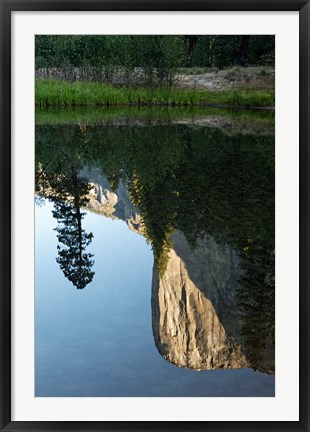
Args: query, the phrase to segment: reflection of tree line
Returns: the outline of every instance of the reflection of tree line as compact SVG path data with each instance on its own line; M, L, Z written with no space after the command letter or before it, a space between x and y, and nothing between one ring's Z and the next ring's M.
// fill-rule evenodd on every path
M45 176L61 178L59 188L73 196L77 192L81 198L74 201L75 210L75 228L70 229L70 214L68 200L55 195L54 202L61 200L63 204L56 204L54 215L61 223L61 228L70 241L63 242L75 255L89 244L92 235L86 233L80 247L74 248L73 241L75 233L81 232L81 218L77 209L85 205L87 186L73 181L74 175L64 171L76 163L76 173L83 167L100 167L115 191L121 179L127 182L133 204L137 206L142 217L145 237L152 245L155 260L160 274L164 274L169 254L171 232L181 230L193 247L197 239L209 234L219 243L227 243L237 251L241 258L243 272L238 293L238 299L243 317L243 330L245 342L249 348L248 356L254 365L259 365L259 357L265 347L267 336L273 341L274 335L274 138L237 135L231 138L218 130L173 125L157 126L142 126L110 127L38 126L36 132L36 149L37 167L45 166ZM86 272L82 279L84 286L92 279L91 258L85 256L84 267ZM68 265L72 258L70 252L62 252L57 260L63 260L63 271L69 273ZM57 227L59 241L64 240ZM38 189L43 179L38 177Z
M244 343L247 348L247 356L253 368L268 372L263 365L263 355L270 357L270 352L274 352L275 334L275 291L274 287L275 279L275 260L274 251L266 249L266 246L257 240L254 245L249 249L242 261L243 270L243 274L239 282L238 293L238 302L242 315L242 335L244 338Z

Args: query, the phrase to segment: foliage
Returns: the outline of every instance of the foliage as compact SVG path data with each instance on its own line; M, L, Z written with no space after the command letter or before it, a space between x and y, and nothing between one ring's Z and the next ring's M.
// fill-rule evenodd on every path
M99 83L90 83L80 82L70 83L54 80L36 80L35 93L36 106L43 107L64 107L87 106L145 106L154 107L158 106L183 107L201 107L211 105L222 105L248 107L259 107L274 106L275 96L273 90L236 90L234 89L220 92L202 91L187 89L168 88L164 87L158 88L117 88L113 86Z
M80 68L84 79L100 81L111 81L113 74L121 70L126 74L128 83L136 68L141 68L148 84L158 83L171 85L176 68L197 66L202 67L225 67L240 63L240 53L242 42L242 36L236 35L192 35L188 36L168 35L37 35L35 39L35 53L36 69L45 68L59 68L63 70L66 78L72 80L79 79L73 68ZM249 64L255 65L266 64L274 64L275 37L271 35L261 36L250 36L247 55L249 59Z
M195 46L188 56L185 66L208 67L213 67L222 68L240 64L240 53L242 42L242 36L238 35L202 35L196 36L197 40ZM275 39L273 35L254 36L256 35L250 37L249 45L247 53L250 65L265 65L266 63L265 57L268 56L270 65L274 65L275 59L274 55L275 45Z
M127 82L131 81L130 76L136 68L141 68L146 77L148 84L153 84L154 80L161 84L166 83L171 85L174 74L175 68L181 67L184 56L184 48L180 36L122 36L86 35L60 36L40 35L35 38L36 54L36 69L56 67L67 71L72 80L75 76L72 68L87 68L91 79L111 81L114 72L121 70L125 72L127 77Z

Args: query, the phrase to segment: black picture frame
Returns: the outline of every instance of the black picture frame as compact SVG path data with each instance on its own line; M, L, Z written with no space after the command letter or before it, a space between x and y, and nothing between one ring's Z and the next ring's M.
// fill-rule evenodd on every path
M1 163L0 200L1 227L0 234L0 266L1 284L0 289L1 325L0 339L1 349L1 381L0 390L1 408L0 417L1 431L71 431L147 430L159 431L178 430L193 430L224 431L238 430L259 431L277 430L310 431L309 422L309 273L309 161L309 76L310 72L309 63L310 8L309 0L198 0L167 0L148 1L142 0L120 0L66 1L24 0L16 1L0 0L1 38L1 108L0 125L1 135L0 158ZM41 421L37 422L11 421L11 243L11 13L15 11L110 11L120 11L295 11L299 11L300 37L299 45L300 97L299 138L300 196L300 220L299 236L300 246L300 301L299 305L300 319L300 353L299 406L300 420L295 422L269 422L263 421L245 422L153 422L107 422L89 421L79 422Z

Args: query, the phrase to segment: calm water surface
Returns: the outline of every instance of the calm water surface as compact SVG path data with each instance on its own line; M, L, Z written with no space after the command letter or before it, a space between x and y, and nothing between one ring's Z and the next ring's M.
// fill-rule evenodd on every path
M35 349L36 396L274 396L274 136L256 133L227 133L212 127L169 124L120 124L114 125L41 125L36 128L36 235Z

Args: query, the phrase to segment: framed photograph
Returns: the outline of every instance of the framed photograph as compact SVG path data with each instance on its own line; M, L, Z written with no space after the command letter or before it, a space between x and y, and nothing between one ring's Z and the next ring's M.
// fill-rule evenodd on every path
M253 430L309 430L308 166L309 122L309 1L206 1L198 2L113 2L1 1L1 171L1 430Z

